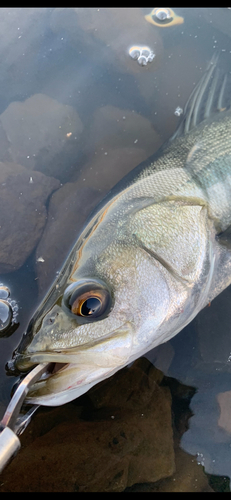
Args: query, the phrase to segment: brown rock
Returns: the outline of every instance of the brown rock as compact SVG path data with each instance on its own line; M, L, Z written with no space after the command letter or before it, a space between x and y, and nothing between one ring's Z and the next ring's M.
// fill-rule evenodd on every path
M0 124L6 134L9 146L8 153L10 161L22 164L29 169L33 169L42 171L48 175L53 175L57 177L62 176L64 160L65 158L65 173L67 173L68 168L72 163L74 157L76 161L76 145L83 128L81 121L76 111L70 106L61 104L56 100L43 94L36 94L22 102L12 102L0 116ZM2 159L0 152L0 159Z
M203 467L197 463L197 461L195 457L186 453L182 449L178 448L175 453L176 467L176 472L171 477L161 480L154 484L138 484L126 490L132 492L211 492L215 491L209 486L208 477L204 474Z
M147 361L139 360L128 370L123 370L121 393L116 382L118 374L111 378L111 395L106 406L100 408L90 405L84 407L80 417L80 408L71 402L64 407L42 413L42 419L45 423L45 429L40 429L40 434L28 439L28 446L26 440L29 432L27 428L23 437L24 446L16 457L1 474L0 491L92 491L121 491L137 482L153 482L171 475L174 471L174 458L171 415L171 396L167 387L160 387L155 380L160 380L160 375ZM38 427L41 416L37 413L31 425L31 432ZM105 385L100 384L98 388L98 400L102 401ZM97 387L94 391L95 400Z
M50 193L59 187L59 181L53 178L46 176L39 172L28 171L25 167L16 164L0 162L0 236L1 240L0 251L0 272L4 273L16 270L23 264L38 242L44 228L46 222L47 214L45 204Z
M152 124L148 119L135 112L128 109L121 109L111 105L107 105L96 110L92 118L91 126L89 130L87 144L84 149L89 153L88 144L96 146L94 152L98 155L101 151L106 157L109 150L112 150L120 148L128 148L131 150L144 150L146 158L153 154L158 149L162 142L158 134L156 133ZM137 160L136 165L140 164Z
M197 463L196 457L188 454L179 448L178 448L175 455L176 463L176 471L171 478L167 478L161 481L152 491L173 492L213 492L212 488L209 486L208 479L203 470L203 466Z
M73 180L78 179L80 183L84 182L86 186L105 192L109 191L113 186L135 167L147 158L147 155L143 149L139 149L133 148L129 148L113 149L107 148L106 152L100 148L96 151L94 158L85 164L81 170L76 172L73 176Z
M137 359L130 370L128 369L121 370L114 376L98 384L91 389L88 394L95 408L112 407L116 404L117 407L122 408L126 400L126 407L132 409L141 407L147 405L152 397L152 391L156 389L156 384L160 384L163 378L164 374L150 363L145 357ZM149 389L147 392L147 385Z

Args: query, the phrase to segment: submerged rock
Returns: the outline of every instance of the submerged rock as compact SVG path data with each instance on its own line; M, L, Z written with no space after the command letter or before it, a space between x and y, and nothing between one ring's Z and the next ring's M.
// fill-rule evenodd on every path
M132 487L127 489L126 492L212 492L214 491L209 484L208 477L204 474L202 465L198 465L195 457L186 453L178 447L175 454L176 466L176 471L171 477L158 481L154 484L137 484Z
M95 112L94 112L83 149L87 159L78 169L74 170L70 180L82 182L89 187L93 187L102 191L103 193L109 190L122 178L135 167L145 160L158 149L162 142L160 137L154 129L152 124L148 119L129 109L122 109L109 105L97 109Z
M46 222L47 216L47 211L45 205L48 197L53 191L59 187L59 181L51 177L48 177L39 172L33 172L18 164L0 162L0 237L1 241L0 250L0 273L7 273L20 268L35 247L40 238Z
M147 158L147 155L143 149L127 148L118 148L112 149L108 148L104 151L102 148L98 148L93 158L88 162L78 171L74 174L72 179L78 180L80 184L85 184L88 188L97 189L103 194L110 190L114 185L136 166Z
M196 389L182 384L172 377L167 377L144 357L134 362L131 367L123 369L110 378L93 387L88 393L74 401L58 408L41 408L21 437L22 448L18 455L1 474L0 491L35 491L122 492L155 492L159 491L196 492L214 491L213 486L218 480L217 491L222 491L219 480L224 481L228 492L228 479L220 476L212 476L205 474L203 460L198 461L198 456L187 453L181 449L183 436L187 435L193 413L190 408L191 402L195 396Z
M97 155L100 151L104 154L108 152L108 149L125 148L129 148L135 151L140 149L144 151L147 159L151 155L158 149L162 142L161 138L155 130L150 120L143 116L133 110L127 109L121 109L112 105L109 105L98 108L95 112L92 118L91 125L88 134L87 142L84 149L89 153L89 144L95 146L94 153L97 152ZM138 165L139 161L135 164Z
M168 388L158 386L163 375L144 359L136 361L129 370L125 369L108 381L100 384L89 393L88 403L83 407L78 406L73 402L60 408L44 410L37 414L22 437L23 447L17 456L2 473L0 491L105 491L121 491L137 482L153 482L172 475L175 469L173 443L171 411L171 396ZM77 400L79 405L86 401L86 396ZM105 390L108 395L104 398Z
M7 146L5 138L3 138L4 154L7 147L8 157L11 162L19 163L29 169L39 170L48 175L53 175L58 178L67 175L68 170L71 166L73 161L77 156L77 146L83 127L80 119L77 113L71 106L62 104L48 96L43 94L35 94L27 99L23 102L12 102L0 116L0 126L7 137ZM4 159L0 150L0 161Z

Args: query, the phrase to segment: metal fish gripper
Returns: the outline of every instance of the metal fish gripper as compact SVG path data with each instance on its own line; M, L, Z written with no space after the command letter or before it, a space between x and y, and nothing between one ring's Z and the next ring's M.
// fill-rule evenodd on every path
M19 451L21 444L18 437L25 429L30 421L32 416L39 406L40 405L33 405L25 414L21 413L22 407L25 401L29 389L48 369L50 362L45 364L39 364L27 374L19 384L10 401L3 417L0 423L0 472L2 471L12 457Z

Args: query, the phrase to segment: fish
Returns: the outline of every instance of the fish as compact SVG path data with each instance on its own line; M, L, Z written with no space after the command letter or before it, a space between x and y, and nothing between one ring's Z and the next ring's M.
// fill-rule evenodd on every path
M189 97L175 133L156 153L139 165L112 189L91 214L52 286L32 317L25 333L11 360L15 369L23 373L40 363L50 363L51 369L29 389L27 402L48 406L58 406L79 397L99 382L109 377L155 347L169 340L179 332L208 304L231 283L231 114L228 97L229 79L218 66L219 55L215 54Z

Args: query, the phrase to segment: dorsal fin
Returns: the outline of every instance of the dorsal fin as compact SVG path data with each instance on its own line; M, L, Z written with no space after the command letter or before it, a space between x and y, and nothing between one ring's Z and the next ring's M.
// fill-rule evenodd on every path
M198 126L201 122L210 117L213 113L217 113L226 109L230 106L230 102L227 99L226 93L227 87L227 75L222 72L218 66L219 53L216 52L211 59L205 72L200 80L192 92L185 106L185 107L181 122L171 140L172 140L191 131L194 127Z

